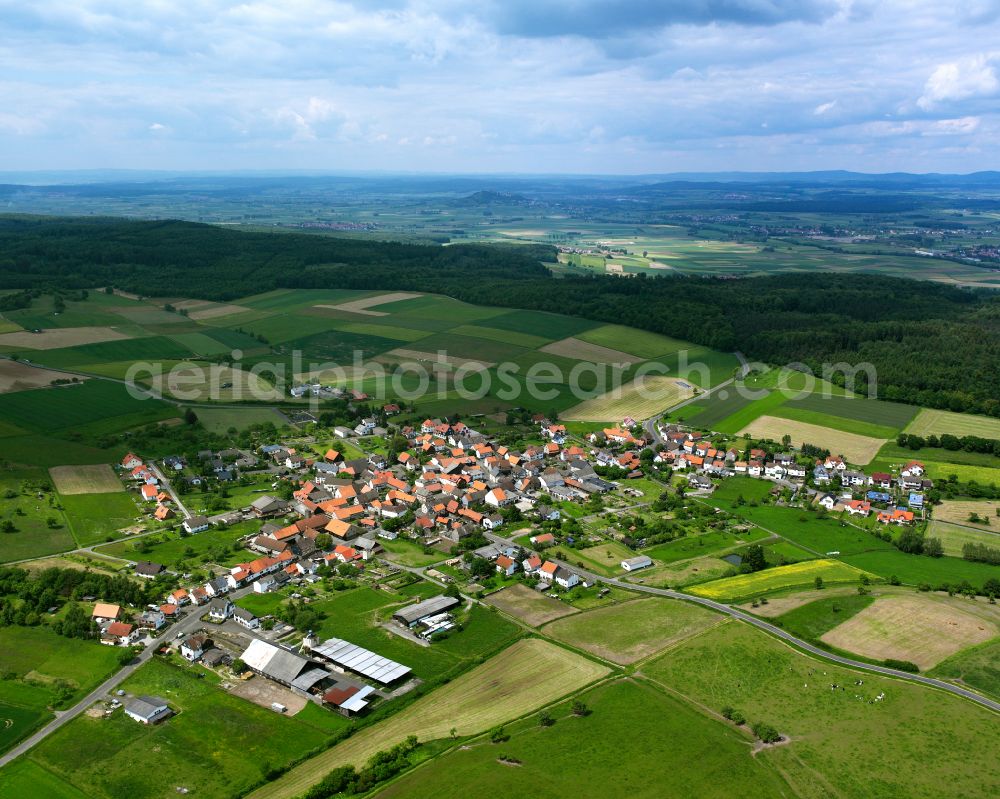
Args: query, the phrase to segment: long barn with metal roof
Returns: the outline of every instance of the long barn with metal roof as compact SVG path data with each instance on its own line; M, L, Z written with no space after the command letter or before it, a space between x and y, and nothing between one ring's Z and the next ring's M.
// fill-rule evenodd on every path
M410 668L342 639L331 638L316 646L312 647L311 654L325 659L342 668L355 672L385 685L389 684L411 673Z

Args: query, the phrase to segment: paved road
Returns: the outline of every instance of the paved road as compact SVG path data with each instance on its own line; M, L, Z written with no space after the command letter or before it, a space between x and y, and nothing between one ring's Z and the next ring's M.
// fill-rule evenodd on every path
M852 668L880 674L907 681L922 684L960 696L1000 714L1000 703L957 685L928 677L851 659L827 651L796 637L785 630L748 613L716 601L671 590L630 583L614 578L604 577L550 557L554 561L590 580L625 589L697 604L737 619L752 625L822 659L834 662ZM499 542L510 544L515 542L487 532L487 537Z
M151 459L147 464L160 482L161 488L172 496L174 502L183 513L183 518L187 518L192 515L182 501L179 492L173 488L171 483L159 467Z
M162 644L176 638L177 634L182 632L187 635L204 626L201 617L208 609L194 610L185 618L175 624L168 626L165 631L140 653L134 661L121 669L68 710L56 712L56 717L44 727L0 757L0 767L4 766L29 750L98 701L104 699L141 666L150 660L155 652ZM252 585L229 594L230 600L235 600L252 591Z

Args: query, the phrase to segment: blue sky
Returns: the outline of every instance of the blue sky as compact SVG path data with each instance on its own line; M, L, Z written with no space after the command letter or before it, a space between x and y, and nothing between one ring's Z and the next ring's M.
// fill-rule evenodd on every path
M0 0L0 170L110 168L190 170L287 169L477 172L651 173L672 171L853 169L861 171L966 172L1000 167L1000 0L965 0L960 3L890 0L505 0L426 0L210 2L203 0Z

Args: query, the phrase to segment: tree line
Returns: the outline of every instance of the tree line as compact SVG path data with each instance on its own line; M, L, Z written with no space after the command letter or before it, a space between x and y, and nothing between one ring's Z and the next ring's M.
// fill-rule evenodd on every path
M58 286L64 290L109 285L145 294L152 287L166 295L230 301L244 295L249 284L261 291L277 288L393 289L441 293L471 303L556 312L594 320L628 325L724 351L741 350L748 358L778 364L801 362L819 375L823 364L868 362L875 368L879 398L931 407L1000 417L1000 298L984 291L965 290L929 282L860 274L808 273L734 279L678 275L623 278L601 275L554 277L541 263L556 260L556 250L548 245L458 245L446 247L319 236L246 232L186 222L0 217L0 288L17 289ZM855 389L867 391L868 375L861 373Z

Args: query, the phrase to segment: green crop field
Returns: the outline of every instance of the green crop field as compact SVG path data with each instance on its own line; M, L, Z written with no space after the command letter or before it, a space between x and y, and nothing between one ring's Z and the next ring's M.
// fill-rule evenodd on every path
M188 332L172 334L168 337L196 355L201 356L208 356L224 354L228 354L232 348L221 342L214 336L199 332Z
M714 430L717 424L752 404L754 401L734 391L724 389L698 400L697 404L686 406L670 416L693 427L708 430Z
M76 427L92 422L109 420L115 417L130 415L150 422L176 415L175 410L160 401L135 399L128 394L124 386L101 380L89 380L79 385L4 394L0 395L0 417L21 427L44 432Z
M60 500L78 546L83 547L104 541L111 536L118 537L117 530L134 524L139 513L131 494L120 492L106 493L61 495Z
M593 328L598 327L599 323L579 318L544 312L525 310L516 310L502 313L489 319L488 325L492 328L532 334L553 340L557 340L577 335Z
M194 410L200 423L209 431L215 433L225 433L230 427L241 431L252 425L270 423L278 427L287 424L287 420L279 413L273 409L252 407L240 408L219 408L195 407Z
M403 345L404 341L364 334L348 332L341 330L327 330L307 336L295 338L285 342L284 347L287 351L301 350L304 358L341 364L352 364L356 351L361 353L365 359Z
M164 797L176 796L180 787L208 796L222 796L251 789L269 768L283 766L326 741L326 734L312 725L281 715L221 690L216 679L195 679L205 671L153 660L134 673L121 687L133 695L149 694L164 697L178 714L155 726L140 725L118 710L108 719L81 715L51 735L29 754L30 760L58 774L92 799L117 799L123 796ZM143 763L145 768L135 769L135 763Z
M749 477L736 476L726 479L721 482L712 494L712 501L719 503L726 501L734 501L741 497L748 502L761 500L768 495L774 486L771 482Z
M914 417L919 409L915 406L872 399L834 396L825 398L817 393L800 398L787 399L787 407L799 410L811 411L890 428L901 431Z
M41 710L0 702L0 754L8 750L51 718L51 714Z
M820 559L769 568L762 571L734 576L699 584L688 589L690 593L725 602L733 602L798 587L812 586L817 576L827 583L857 583L866 572L836 560Z
M955 796L988 798L1000 779L1000 763L968 755L1000 744L995 714L959 698L917 685L852 670L807 656L748 626L730 621L687 641L642 669L645 674L714 711L728 705L741 711L750 721L765 720L791 739L789 744L759 753L757 759L777 767L802 796L841 796L845 799L890 799L940 796L942 791ZM862 746L858 743L873 740L892 741L892 746Z
M619 325L605 325L583 332L576 337L581 340L626 353L641 358L658 360L663 356L696 347L696 345L653 333Z
M418 768L375 795L380 799L432 796L442 799L464 799L482 794L485 785L498 796L527 796L536 794L541 784L553 795L606 797L627 796L637 799L688 796L715 799L788 796L788 788L776 770L762 758L748 757L745 735L705 715L682 700L639 682L623 680L593 689L580 697L593 712L585 718L572 717L566 704L553 708L554 726L542 729L533 717L506 728L512 739L497 746L481 740L450 752ZM516 768L498 761L502 755L517 763Z
M458 335L448 332L434 334L415 343L408 348L433 354L443 349L448 355L494 363L510 360L525 351L523 347L501 340L491 340Z
M771 392L761 399L747 403L734 403L736 409L727 416L714 422L711 427L718 432L734 435L760 417L768 414L787 400L780 392ZM725 401L721 393L725 392L729 396L730 388L725 388L713 395L721 402ZM714 399L709 401L708 410L712 411ZM700 421L699 425L704 426Z

